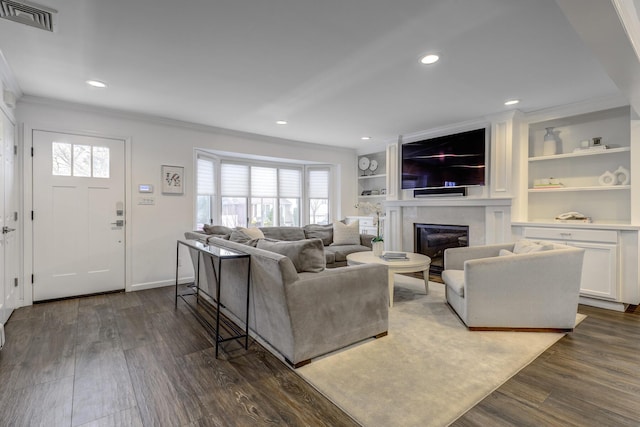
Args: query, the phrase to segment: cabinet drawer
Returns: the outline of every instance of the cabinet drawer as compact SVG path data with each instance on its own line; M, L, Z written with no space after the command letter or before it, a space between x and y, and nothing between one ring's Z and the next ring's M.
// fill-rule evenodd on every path
M532 238L558 240L573 241L589 241L607 243L617 243L617 232L613 230L595 230L585 229L563 228L551 228L525 227L523 235L526 238Z

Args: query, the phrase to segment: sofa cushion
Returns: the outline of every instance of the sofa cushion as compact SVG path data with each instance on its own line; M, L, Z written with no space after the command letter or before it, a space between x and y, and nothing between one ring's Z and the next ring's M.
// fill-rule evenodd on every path
M264 237L272 239L287 241L296 241L306 239L305 234L301 227L281 226L277 226L273 227L260 227L261 232L263 233Z
M256 248L266 250L287 256L293 263L298 273L303 272L319 272L324 270L326 266L324 247L320 239L309 239L294 241L278 241L267 239L259 239Z
M225 226L217 225L204 224L203 226L203 230L205 234L212 235L230 235L233 230L230 228Z
M315 238L320 238L323 242L324 246L330 245L333 241L333 225L329 224L323 225L315 224L304 225L303 230L306 238L308 239Z
M455 293L461 297L464 297L464 270L443 270L442 273L442 278L448 288Z
M549 250L553 249L553 245L549 244L543 244L539 242L527 240L519 240L515 242L513 250L513 254L520 254L531 253Z
M248 234L246 228L238 227L232 231L229 237L229 241L240 243L251 246L255 247L257 243L261 238L252 237L257 234L254 233ZM264 236L261 237L264 238Z
M347 255L357 252L368 251L370 250L370 248L362 245L331 245L324 248L326 253L330 253L334 254L335 262L345 262Z
M333 222L333 241L331 245L360 245L359 221L356 220L350 224L345 224L341 222Z
M499 254L499 256L511 256L515 255L514 252L510 251L506 249L500 249Z

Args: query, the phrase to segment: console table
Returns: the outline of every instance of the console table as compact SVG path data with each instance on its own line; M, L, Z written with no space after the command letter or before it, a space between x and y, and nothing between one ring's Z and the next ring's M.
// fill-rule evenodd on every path
M175 305L177 309L178 298L182 299L197 319L213 336L216 342L215 349L216 359L218 355L219 343L245 338L245 349L248 349L249 329L250 272L250 255L245 253L224 248L194 240L182 240L177 240L176 259ZM225 306L221 303L222 269L225 261L232 259L246 259L247 264L246 293L247 291L246 306L245 331L243 331L235 324L220 315L220 308ZM197 252L197 260L195 267L195 279L191 291L179 292L178 274L180 245L186 246L188 250ZM200 287L200 269L203 262L209 262L215 277L215 296L208 293ZM221 322L236 335L225 338L220 336L220 326ZM206 302L201 305L201 295L205 295L213 301L215 312L211 312L211 305ZM211 324L207 318L198 310L198 306L210 315L215 318L215 325ZM195 295L196 305L191 304L186 297Z

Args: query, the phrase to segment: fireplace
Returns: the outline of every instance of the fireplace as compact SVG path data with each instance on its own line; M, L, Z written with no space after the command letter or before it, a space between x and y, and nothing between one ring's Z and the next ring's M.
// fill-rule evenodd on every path
M414 252L423 254L429 256L431 259L430 273L439 275L444 268L444 250L453 247L468 246L469 236L469 226L457 225L429 224L414 223Z

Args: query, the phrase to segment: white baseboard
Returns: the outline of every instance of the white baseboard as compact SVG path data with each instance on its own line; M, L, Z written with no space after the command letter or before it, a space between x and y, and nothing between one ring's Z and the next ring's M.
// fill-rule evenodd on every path
M170 279L168 280L156 281L152 282L140 283L131 285L131 287L126 291L132 291L132 292L163 287L170 286L175 286L175 279ZM189 283L194 281L194 277L185 277L183 278L179 278L178 281L180 284Z
M602 300L581 296L580 295L579 302L581 304L601 308L622 312L624 312L628 305L624 303L620 302Z

